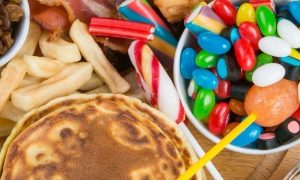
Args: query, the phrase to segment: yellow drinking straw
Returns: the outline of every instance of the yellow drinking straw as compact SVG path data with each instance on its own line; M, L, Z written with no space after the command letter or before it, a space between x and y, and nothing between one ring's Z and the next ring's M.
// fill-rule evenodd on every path
M255 114L251 114L235 128L227 135L217 144L211 149L201 158L183 174L177 179L180 180L188 180L194 176L199 170L203 168L206 163L211 160L217 155L230 143L240 134L253 123L255 122L256 118L257 118Z

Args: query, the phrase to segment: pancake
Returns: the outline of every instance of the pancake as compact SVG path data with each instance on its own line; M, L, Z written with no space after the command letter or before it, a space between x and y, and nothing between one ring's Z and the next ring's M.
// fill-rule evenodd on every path
M195 154L174 123L158 111L135 99L120 95L102 94L104 95L74 95L69 97L57 99L44 106L30 112L19 121L5 143L0 155L2 174L1 179L103 179L107 180L112 179L175 179L187 169L196 159ZM200 172L194 179L202 179Z

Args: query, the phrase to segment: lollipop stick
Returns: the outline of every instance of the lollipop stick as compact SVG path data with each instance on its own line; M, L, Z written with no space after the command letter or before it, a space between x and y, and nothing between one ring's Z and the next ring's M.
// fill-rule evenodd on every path
M255 122L256 118L256 115L252 114L251 114L235 128L227 135L217 144L200 159L191 167L183 174L177 179L180 180L187 180L194 176L199 170L203 168L203 167L207 162L211 160L217 155L230 143L240 134L254 122Z
M300 60L300 54L297 50L293 49L292 48L290 56L296 59Z

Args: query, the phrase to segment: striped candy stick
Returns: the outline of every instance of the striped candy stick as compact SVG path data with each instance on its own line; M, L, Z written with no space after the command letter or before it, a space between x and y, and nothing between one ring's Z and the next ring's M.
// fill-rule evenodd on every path
M192 13L188 16L187 17L184 22L186 28L190 30L194 35L197 35L204 31L209 31L213 32L217 34L220 34L223 29L227 27L226 26L222 19L208 6L207 7L206 3L201 2L193 9Z
M142 86L142 90L150 92L151 96L147 97L152 105L157 108L169 117L175 120L178 124L185 119L185 115L184 110L176 90L171 80L166 72L148 45L143 41L134 41L131 45L129 49L129 55L132 62L136 70Z
M126 0L118 7L118 11L126 18L129 20L151 24L155 25L154 39L148 42L148 43L154 51L156 55L160 58L162 64L169 69L173 68L173 62L175 54L177 43L177 39L173 35L167 26L163 21L152 8L149 3L145 0Z
M177 45L177 41L175 37L173 36L171 32L167 26L159 16L155 12L147 1L148 0L126 0L118 7L118 11L126 18L129 20L140 22L147 23L155 25L155 35L159 37L161 39L167 42L175 47Z
M132 62L136 70L137 74L137 81L149 102L155 107L165 114L173 120L175 120L181 130L185 135L190 143L193 147L199 158L205 155L204 151L184 123L185 115L184 110L176 90L171 80L168 75L159 62L149 47L145 42L141 41L134 41L131 45L129 49L129 55ZM206 166L208 170L211 174L214 179L223 179L219 172L211 162L207 162Z

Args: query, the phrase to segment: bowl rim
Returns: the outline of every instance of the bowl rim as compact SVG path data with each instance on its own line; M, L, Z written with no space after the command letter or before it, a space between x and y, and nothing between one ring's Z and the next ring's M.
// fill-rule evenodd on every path
M0 59L0 67L4 65L14 58L15 56L19 51L22 47L26 40L28 34L30 23L30 11L29 7L28 0L22 0L20 5L22 8L24 12L24 14L20 23L18 35L16 36L15 41L13 45Z
M185 83L186 80L181 76L180 69L180 60L181 54L183 49L187 47L187 41L189 36L192 36L188 29L185 29L183 33L180 38L176 51L174 60L173 73L174 71L173 76L175 83L176 88L186 114L190 121L197 130L207 138L215 143L219 142L221 138L212 134L204 125L204 124L198 121L194 116L190 109L188 104L189 104L186 90ZM232 145L227 145L226 148L232 151L245 154L262 155L274 153L283 151L293 147L300 144L300 138L290 143L282 145L276 148L268 150L250 149L251 148L240 147Z

